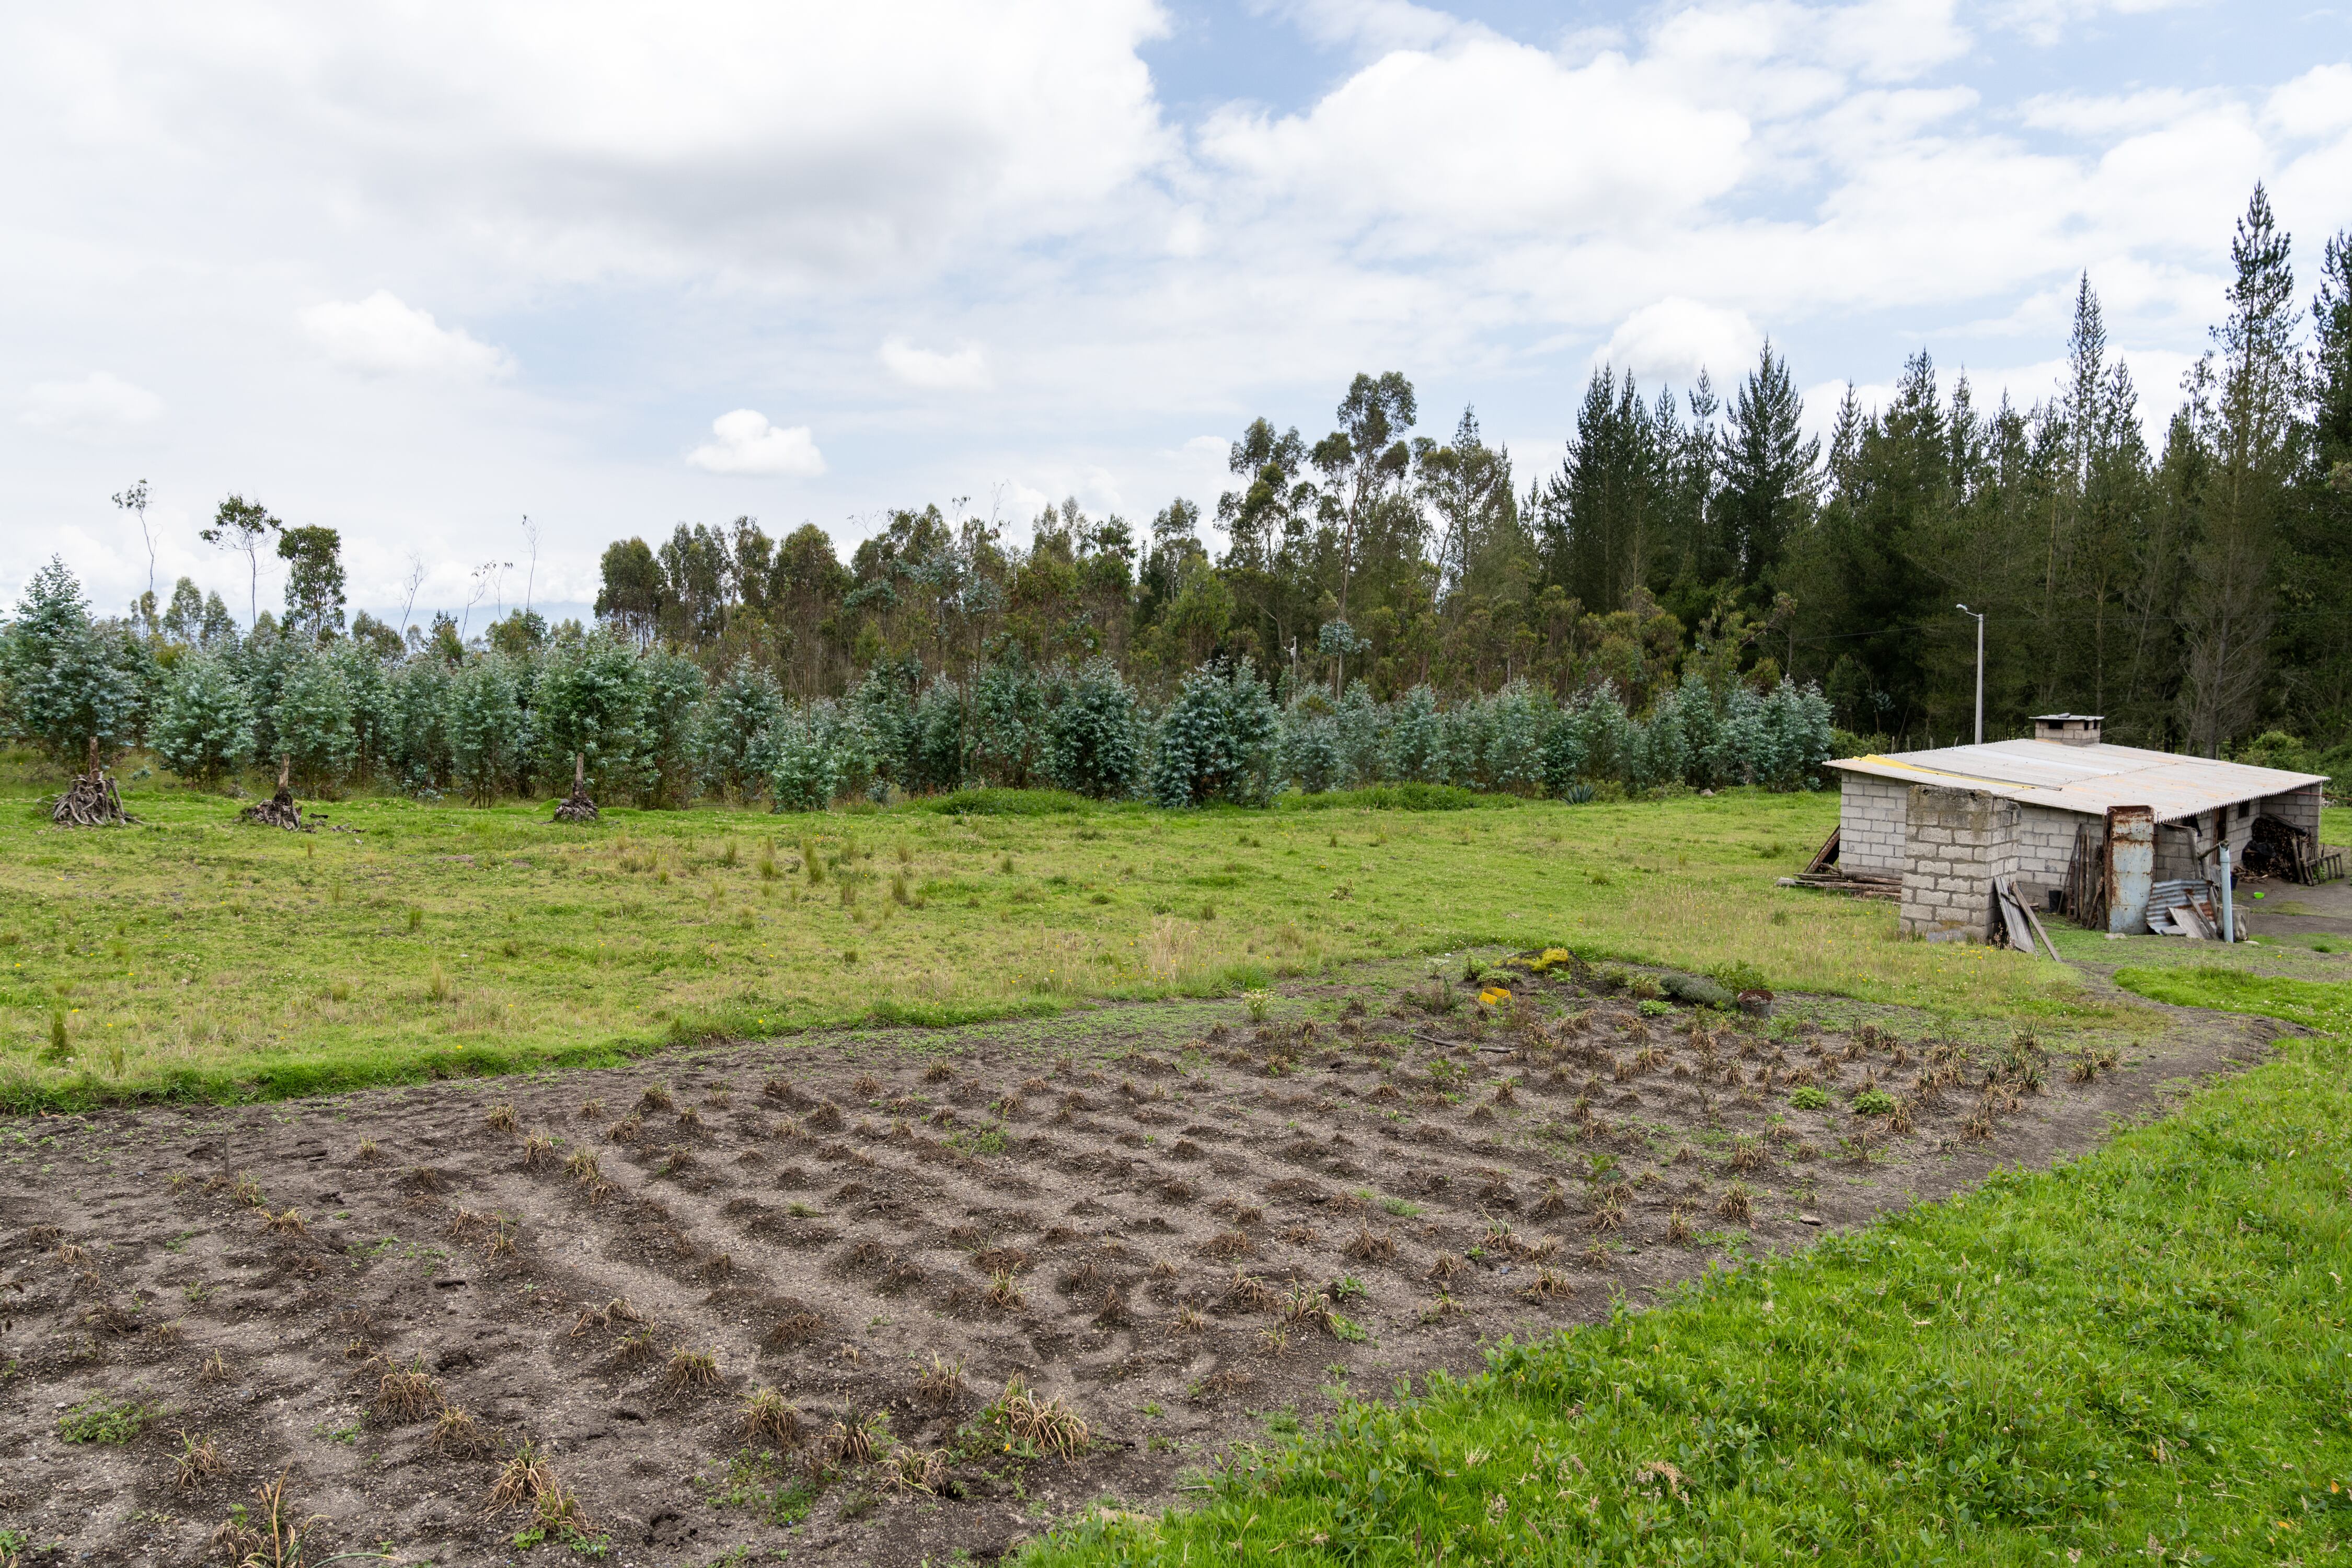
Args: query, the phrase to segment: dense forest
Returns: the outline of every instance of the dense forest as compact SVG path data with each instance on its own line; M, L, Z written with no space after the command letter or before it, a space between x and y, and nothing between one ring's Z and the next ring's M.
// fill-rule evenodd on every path
M1465 409L1446 438L1422 435L1414 389L1403 374L1358 375L1318 439L1258 418L1233 443L1214 558L1197 507L1179 499L1141 527L1066 503L1037 517L1025 547L962 508L899 510L845 561L814 525L774 540L750 517L610 545L591 627L515 611L470 638L448 616L402 628L347 610L335 531L286 526L245 497L224 500L204 538L246 556L247 619L187 579L116 619L94 618L62 563L37 575L0 646L7 726L63 759L139 745L199 781L287 755L314 789L362 782L490 798L567 779L576 753L607 789L659 805L709 791L791 804L990 781L1192 801L1405 780L1530 793L1811 783L1829 751L1965 741L1974 708L1976 620L1985 616L1987 734L2016 733L2037 710L2102 711L2114 741L2304 765L2352 746L2352 238L2327 240L2306 316L2285 237L2258 186L2236 230L2222 320L2153 446L2087 276L2076 293L2068 374L2045 402L1989 407L1916 354L1885 407L1864 412L1850 389L1823 441L1809 436L1788 363L1769 345L1734 388L1651 389L1607 366L1591 377L1557 470L1523 479ZM287 563L284 615L260 612L255 585L265 550Z

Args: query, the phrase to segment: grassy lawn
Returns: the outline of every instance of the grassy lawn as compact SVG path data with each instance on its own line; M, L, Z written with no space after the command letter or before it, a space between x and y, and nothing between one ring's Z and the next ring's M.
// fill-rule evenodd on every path
M1960 1017L2112 1018L2071 972L2013 953L1895 942L1893 908L1777 888L1835 821L1835 796L1732 792L1711 798L1577 806L1505 801L1452 812L1340 808L1186 814L1123 805L1014 814L943 814L934 803L803 817L728 810L616 811L584 829L551 825L546 807L429 805L394 797L328 804L320 831L298 835L237 825L233 803L174 789L133 786L125 799L142 825L119 831L52 829L33 785L20 783L0 804L0 1092L16 1106L169 1093L228 1096L601 1060L713 1032L759 1037L862 1019L944 1022L1056 1010L1091 1000L1205 994L1259 986L1358 960L1539 942L1698 969L1750 963L1775 987L1928 1007Z
M1205 1477L1202 1507L1157 1521L1108 1514L1031 1549L1026 1568L1186 1563L2320 1563L2352 1554L2352 986L2169 967L2119 977L2166 1000L2265 1013L2336 1032L2288 1042L2273 1061L2199 1094L2176 1116L2124 1132L2094 1155L2045 1173L2007 1174L1979 1191L1689 1289L1672 1305L1523 1345L1496 1346L1483 1373L1339 1403L1327 1426Z

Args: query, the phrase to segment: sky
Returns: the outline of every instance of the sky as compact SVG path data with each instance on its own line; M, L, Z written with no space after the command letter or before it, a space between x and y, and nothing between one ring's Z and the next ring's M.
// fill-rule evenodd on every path
M1178 495L1213 513L1232 439L1257 415L1320 436L1353 374L1402 370L1418 388L1422 434L1447 437L1466 405L1528 479L1557 465L1587 377L1608 363L1654 386L1737 381L1769 335L1823 426L1848 380L1872 401L1922 348L1989 402L2048 397L2063 358L2076 279L2087 271L2157 426L2222 310L2231 223L2264 181L2308 281L2325 236L2352 226L2352 0L1900 0L1414 5L1397 0L1042 0L620 5L600 3L97 4L0 13L0 603L57 552L110 611L147 586L151 546L113 497L144 478L158 591L186 574L247 614L247 567L195 537L229 493L342 533L353 606L482 618L523 602L571 614L593 600L606 542L751 514L774 535L813 521L847 553L896 508L958 504L1023 541L1038 509L1066 497L1142 526Z

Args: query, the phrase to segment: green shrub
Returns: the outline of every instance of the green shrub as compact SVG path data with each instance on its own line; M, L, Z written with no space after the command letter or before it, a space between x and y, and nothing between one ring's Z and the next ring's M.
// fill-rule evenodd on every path
M1710 978L1683 973L1667 973L1660 983L1666 994L1686 1004L1727 1008L1735 1005L1736 997L1727 988Z
M60 1438L67 1443L121 1446L129 1443L162 1413L159 1408L139 1399L113 1402L101 1394L75 1405L57 1420Z
M1881 1115L1892 1112L1897 1104L1895 1097L1884 1089L1871 1089L1860 1091L1853 1097L1851 1104L1854 1112L1864 1115Z
M1404 783L1332 791L1321 794L1284 795L1277 804L1284 810L1371 809L1423 812L1454 811L1483 806L1516 805L1514 796L1482 797L1470 790L1454 785Z
M1124 798L1135 795L1142 782L1143 739L1137 696L1110 661L1099 658L1055 686L1055 702L1045 721L1043 769L1046 776L1062 789L1098 798Z
M1150 793L1160 805L1172 808L1223 803L1263 807L1273 798L1279 711L1254 668L1246 661L1227 669L1207 665L1191 672L1161 717L1150 773Z
M189 780L210 784L243 763L251 754L253 743L253 710L242 682L225 659L200 650L182 658L167 678L152 739L155 752L173 772Z
M1826 1091L1817 1086L1806 1085L1794 1089L1790 1097L1790 1102L1796 1110L1817 1110L1828 1108L1832 1099Z
M831 804L840 782L835 753L813 727L788 721L772 736L770 748L772 760L769 784L773 812L823 811ZM811 881L819 879L821 873L812 868Z
M1734 993L1750 990L1770 990L1763 971L1747 961L1730 961L1711 966L1706 973L1726 989Z
M1036 816L1051 815L1083 815L1088 811L1088 804L1083 797L1061 789L1019 789L998 787L960 789L933 798L924 803L924 808L943 815L965 815L1007 816Z

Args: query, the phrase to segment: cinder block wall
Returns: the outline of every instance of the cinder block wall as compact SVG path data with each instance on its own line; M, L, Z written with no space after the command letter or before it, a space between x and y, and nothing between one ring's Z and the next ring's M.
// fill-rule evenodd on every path
M2007 798L1940 786L1910 785L1906 802L1907 831L1898 929L1902 934L1930 941L1981 941L1987 933L1993 881L2017 874L2020 806Z
M2038 908L2047 891L2063 886L2074 851L2077 828L2087 823L2103 832L2101 819L2028 803L2018 803L2014 872L2022 894Z
M2317 837L2320 831L2323 785L2314 784L2270 797L2256 804L2256 812L2279 817ZM2233 840L2233 854L2237 846Z
M1898 876L1905 870L1907 786L1896 781L1848 773L1841 774L1840 866L1841 869Z

